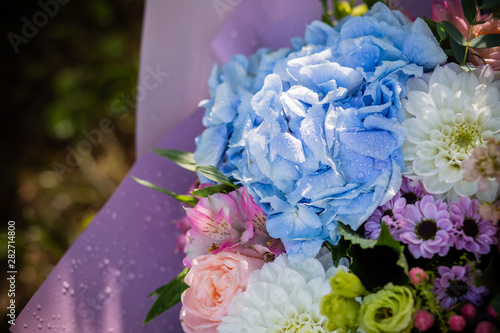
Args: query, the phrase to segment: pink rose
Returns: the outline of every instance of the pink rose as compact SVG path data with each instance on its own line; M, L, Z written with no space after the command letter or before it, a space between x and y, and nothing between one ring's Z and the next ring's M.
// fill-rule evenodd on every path
M238 252L231 252L223 251L216 254L212 254L200 256L194 259L192 267L185 279L186 284L190 287L182 294L182 306L180 318L183 329L186 333L197 332L210 333L215 332L222 318L227 315L227 310L234 296L245 291L249 276L253 271L261 268L264 263L263 259L241 254Z

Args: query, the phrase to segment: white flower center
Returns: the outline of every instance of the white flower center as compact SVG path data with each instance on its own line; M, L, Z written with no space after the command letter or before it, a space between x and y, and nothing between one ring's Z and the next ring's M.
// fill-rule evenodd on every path
M460 125L455 124L450 127L448 126L444 126L443 131L446 129L450 129L450 133L448 136L444 135L444 142L448 145L448 149L449 153L453 156L456 163L461 164L462 160L466 158L471 154L473 149L481 145L482 145L481 135L482 133L482 128L474 124L469 124L465 122Z
M297 314L291 318L280 318L279 325L283 333L322 333L326 332L322 325L324 318L320 317L314 319L309 313L304 313L299 315Z

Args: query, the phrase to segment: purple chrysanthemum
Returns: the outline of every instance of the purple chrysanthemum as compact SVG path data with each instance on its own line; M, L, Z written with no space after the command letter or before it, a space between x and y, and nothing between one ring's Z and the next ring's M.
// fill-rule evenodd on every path
M401 185L399 193L400 193L402 197L406 199L406 204L414 204L418 201L422 199L422 198L425 194L420 183L416 181L413 181L408 178L403 176L402 179L402 185Z
M406 200L402 197L400 191L394 197L385 204L377 208L374 212L367 220L364 226L365 230L365 237L375 240L379 238L381 230L381 223L384 222L388 226L389 230L394 237L397 233L398 220L401 219L406 205Z
M447 208L447 204L441 199L435 201L433 195L427 195L413 205L407 205L403 214L403 218L399 221L397 235L400 241L407 244L410 252L415 258L431 258L437 253L441 256L445 256L454 242L454 233L456 232L449 218L449 214Z
M479 305L482 303L482 299L488 292L487 288L483 286L477 288L474 284L474 275L470 265L464 266L454 266L450 268L445 266L438 267L438 272L441 277L434 280L435 288L435 293L438 297L442 308L446 309L461 301L467 301L475 305Z
M455 238L455 247L459 250L464 249L475 254L478 259L479 255L489 253L491 245L496 244L497 240L496 235L498 227L494 225L491 221L484 220L478 213L478 208L480 204L479 200L471 199L467 197L461 197L458 202L453 202L449 204L450 219L458 233Z

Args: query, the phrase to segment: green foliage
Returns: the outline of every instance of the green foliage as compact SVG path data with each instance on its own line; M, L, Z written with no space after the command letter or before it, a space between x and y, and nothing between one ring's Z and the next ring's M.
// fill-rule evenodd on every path
M447 38L448 36L448 34L441 23L439 22L438 22L434 24L436 24L436 30L441 41Z
M408 282L407 270L408 266L406 259L403 253L404 247L392 237L387 226L383 222L380 235L378 240L365 239L356 233L348 226L339 223L339 233L345 238L352 243L346 254L351 260L350 270L358 276L367 290L372 291L376 290L391 282L395 284L404 284Z
M193 153L187 152L171 149L160 149L152 148L152 150L161 156L166 158L174 162L185 169L195 172L196 168L195 161L193 155Z
M198 189L191 191L191 194L198 197L207 197L214 194L218 193L222 193L227 194L235 189L234 187L223 184L217 184L219 185L215 185L200 189Z
M459 29L450 22L446 21L433 23L430 19L426 21L441 45L448 56L453 56L458 64L466 65L471 52L470 48L477 49L489 48L493 47L500 46L500 34L494 34L482 35L471 39L474 26L485 22L476 20L479 14L477 0L462 0L461 3L465 18L469 24L469 29L466 36L463 36ZM500 0L494 0L484 5L480 8L496 8L500 2ZM467 70L471 70L470 66L467 66ZM472 54L478 55L473 50Z
M158 296L158 297L153 304L150 309L143 323L143 326L149 322L178 303L180 302L182 293L189 287L184 281L184 279L190 270L186 267L180 274L167 284L157 289L149 295L149 297Z
M187 204L191 206L195 206L198 201L195 197L187 195L181 195L166 189L162 188L144 180L136 178L137 177L132 176L133 179L137 182L142 185L156 190L160 192L168 195L174 198L179 201Z
M446 32L458 45L465 46L467 45L467 41L458 29L451 23L447 21L443 21L439 23L443 26L443 27Z
M497 294L491 301L491 306L493 307L497 314L500 314L500 294ZM497 318L498 321L500 318Z
M480 9L498 9L500 6L500 0L486 0L480 7Z
M347 252L349 249L351 245L351 243L344 238L341 238L338 244L334 245L327 241L323 245L327 247L330 251L332 255L332 259L334 266L338 266L341 258L345 257L347 256Z
M470 24L474 24L476 20L477 14L477 5L475 0L462 0L461 2L464 15L467 20Z
M500 46L500 34L489 34L487 35L482 35L475 38L470 41L469 45L473 48L488 48Z
M483 285L487 287L491 291L495 293L500 293L500 283L499 285L500 277L500 255L497 250L493 247L489 255L489 260L486 267L481 274L477 277L476 284L479 286Z
M197 166L196 170L202 174L204 176L213 181L232 187L237 188L237 186L233 184L229 178L223 174L216 168L212 166L208 165L203 165L205 166Z

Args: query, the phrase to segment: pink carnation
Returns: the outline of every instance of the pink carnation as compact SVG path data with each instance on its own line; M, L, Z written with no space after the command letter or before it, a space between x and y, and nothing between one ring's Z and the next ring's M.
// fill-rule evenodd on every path
M211 333L215 332L222 318L226 316L228 308L234 296L245 291L249 276L253 271L261 268L264 263L263 259L241 254L241 251L229 252L223 251L216 254L203 255L193 260L191 269L185 278L185 282L190 287L181 295L182 305L180 318L183 329L186 333L195 332ZM250 251L245 254L254 252Z

